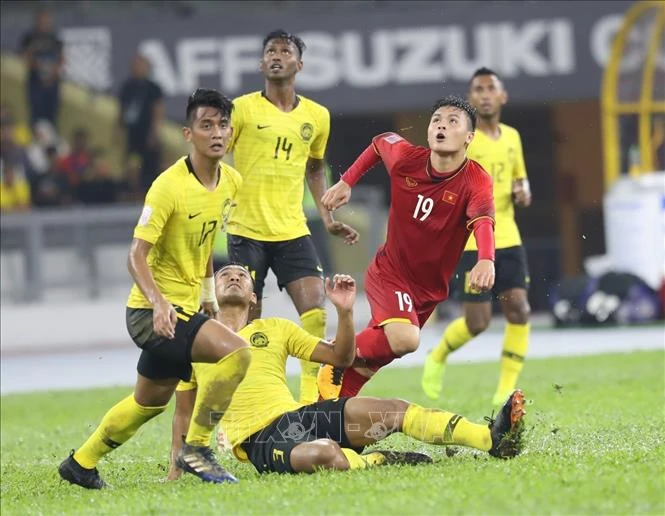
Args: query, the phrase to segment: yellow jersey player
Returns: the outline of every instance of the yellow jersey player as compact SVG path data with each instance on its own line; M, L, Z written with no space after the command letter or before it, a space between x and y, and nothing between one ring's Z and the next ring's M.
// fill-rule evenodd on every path
M225 438L229 440L235 455L239 460L252 463L258 472L312 473L319 469L345 470L392 463L412 464L432 461L427 455L412 452L378 451L362 453L363 449L397 431L431 444L457 444L485 451L496 457L512 457L520 452L524 413L524 398L521 391L515 391L490 425L476 424L459 415L444 410L428 409L402 400L361 397L342 397L305 405L294 400L287 386L285 371L288 356L344 367L352 364L355 354L353 308L356 295L355 281L348 275L338 275L325 281L326 295L338 311L339 321L335 340L329 343L309 334L294 323L280 318L256 319L247 324L250 307L256 300L250 275L243 266L229 265L219 270L216 276L217 296L220 308L218 319L250 341L252 358L246 377L236 391L221 423ZM173 426L172 457L178 457L181 438L191 416L197 390L206 389L210 365L194 364L193 382L181 384L178 388ZM168 479L177 479L181 473L173 459Z
M303 208L304 183L306 178L322 220L329 233L342 237L347 244L356 243L359 234L347 225L336 221L320 201L326 189L324 159L330 128L330 114L324 106L295 93L295 76L303 67L302 56L305 46L300 38L281 30L269 33L264 40L260 69L265 78L265 89L234 99L233 134L231 145L234 165L243 177L243 184L238 193L237 204L228 226L228 257L230 262L241 263L249 268L255 280L257 300L250 318L260 317L264 284L269 268L275 274L280 289L286 289L300 317L302 325L309 333L324 338L327 317L324 308L323 270L312 241ZM316 380L319 365L302 361L300 399L306 403L318 399Z
M499 381L493 400L494 405L501 404L514 388L522 368L528 346L530 329L528 320L530 311L527 293L529 278L526 255L515 219L514 206L527 207L531 202L531 194L525 166L520 135L517 130L500 122L501 109L507 100L507 93L498 75L486 67L475 72L469 84L469 100L477 111L477 128L476 135L466 154L479 163L492 175L496 214L495 218L496 276L492 292L476 292L468 286L469 272L476 262L477 248L473 234L469 239L457 269L453 283L459 299L463 302L464 316L453 321L447 328L437 347L427 356L421 382L424 391L429 398L439 399L447 356L488 328L492 314L492 294L497 297L507 321L504 337Z
M96 467L100 459L130 439L141 426L164 411L179 381L191 379L192 362L209 363L209 389L199 391L192 420L177 460L181 468L210 483L236 482L235 478L218 464L209 445L210 433L227 407L234 391L244 377L251 358L247 341L213 318L217 309L212 264L213 242L241 183L240 175L231 167L221 162L232 132L230 125L232 102L217 91L200 89L190 96L186 111L187 124L183 129L184 138L191 144L191 152L158 176L148 191L129 252L128 267L134 281L127 304L126 319L129 335L141 351L137 366L138 376L134 391L108 411L97 428L84 444L60 464L59 473L64 480L92 490L106 487ZM205 313L198 312L201 304Z

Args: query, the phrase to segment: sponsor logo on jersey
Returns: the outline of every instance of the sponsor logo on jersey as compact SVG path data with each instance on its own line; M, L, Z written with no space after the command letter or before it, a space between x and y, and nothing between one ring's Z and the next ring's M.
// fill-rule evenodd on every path
M410 178L411 177L406 177L405 179L407 187L412 188L416 187L418 184L418 182Z

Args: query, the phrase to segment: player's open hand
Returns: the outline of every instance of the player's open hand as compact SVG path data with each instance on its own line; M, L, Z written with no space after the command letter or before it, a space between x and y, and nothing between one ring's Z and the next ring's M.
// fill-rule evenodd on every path
M351 186L346 183L342 180L340 180L325 192L321 200L322 204L330 211L333 211L349 202L351 195Z
M327 277L325 279L325 291L328 298L338 310L347 311L352 310L356 297L356 282L351 276L344 274L337 274L331 279Z
M161 299L153 306L153 330L158 335L172 340L175 336L175 328L177 321L177 315L173 306L165 299Z
M495 279L495 270L494 263L492 260L485 259L479 260L469 273L469 286L472 290L481 292L489 290L493 287Z
M325 227L330 234L344 239L344 243L348 245L352 245L358 242L359 238L359 234L357 230L346 224L339 221L335 221Z
M517 206L522 207L528 207L531 203L532 197L529 183L527 179L519 179L514 181L512 190L514 202Z

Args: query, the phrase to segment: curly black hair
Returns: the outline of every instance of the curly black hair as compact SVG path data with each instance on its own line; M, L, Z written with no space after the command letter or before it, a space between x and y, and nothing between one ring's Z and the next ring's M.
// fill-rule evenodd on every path
M434 104L431 110L430 116L434 114L439 108L449 106L459 109L465 112L467 116L471 131L475 131L476 125L476 109L469 103L461 97L454 95L450 95L437 100Z
M217 90L212 89L198 88L189 97L186 110L186 121L191 124L194 115L199 107L211 107L217 109L223 117L230 118L233 107L232 101Z
M282 29L277 29L267 34L263 41L263 48L264 52L267 45L271 40L275 39L284 40L288 41L292 43L297 47L300 57L302 57L303 53L306 48L304 41L299 37Z

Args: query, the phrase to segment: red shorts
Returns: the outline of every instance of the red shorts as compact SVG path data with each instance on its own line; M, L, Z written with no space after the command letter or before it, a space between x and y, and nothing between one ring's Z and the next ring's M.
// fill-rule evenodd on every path
M370 306L372 318L368 326L373 327L382 326L390 322L407 322L422 328L440 302L444 300L423 300L408 282L396 273L387 273L381 269L380 271L373 261L366 271L365 280L365 292Z

